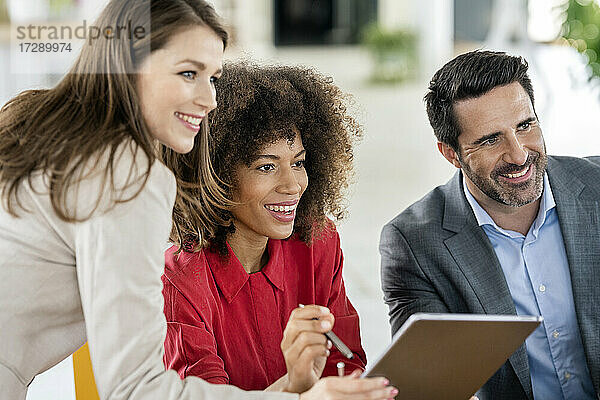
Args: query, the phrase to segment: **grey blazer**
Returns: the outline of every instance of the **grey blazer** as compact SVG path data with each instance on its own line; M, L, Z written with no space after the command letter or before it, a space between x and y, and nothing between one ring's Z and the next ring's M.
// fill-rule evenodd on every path
M396 332L410 315L417 312L517 314L503 272L488 238L476 219L464 195L461 171L446 184L436 188L384 226L380 242L382 287L389 310L392 333ZM600 157L581 158L549 156L547 172L554 196L570 269L575 307L587 362L595 390L600 400ZM533 396L525 345L522 345L477 393L480 399L532 400Z

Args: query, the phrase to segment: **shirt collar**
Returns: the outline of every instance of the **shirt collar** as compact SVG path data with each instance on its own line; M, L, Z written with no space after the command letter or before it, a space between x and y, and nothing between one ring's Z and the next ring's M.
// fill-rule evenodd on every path
M541 199L540 206L537 217L532 225L535 236L544 223L547 215L550 210L556 206L553 194L548 179L547 173L545 173L543 180L543 191ZM467 200L473 211L479 226L489 225L501 232L507 233L507 231L496 225L496 224L486 211L482 208L470 192L467 186L463 174L462 179L463 189Z
M244 269L242 265L227 242L228 258L221 257L217 252L210 251L208 248L204 250L208 265L211 270L217 285L228 302L231 303L251 276ZM257 274L264 274L267 279L278 289L284 291L284 266L281 241L269 239L267 246L269 254L269 261Z

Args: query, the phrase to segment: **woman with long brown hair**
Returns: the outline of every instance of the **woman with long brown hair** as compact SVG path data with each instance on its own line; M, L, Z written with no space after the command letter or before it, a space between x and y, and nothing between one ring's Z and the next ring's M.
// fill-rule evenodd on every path
M298 398L291 394L244 393L230 386L212 386L196 378L181 381L175 372L164 370L162 360L166 323L162 312L161 279L164 266L163 250L172 227L172 209L176 202L181 217L186 217L189 207L220 199L221 193L209 173L196 178L179 174L182 165L207 162L207 115L216 105L214 83L221 73L221 59L228 37L212 7L202 0L111 0L94 24L103 34L86 42L72 68L54 89L26 91L9 101L0 112L0 182L2 207L0 214L0 389L3 399L25 399L28 384L39 374L70 355L87 340L101 399L171 399ZM341 379L324 382L303 395L306 399L326 397L343 389L384 398L381 380ZM135 30L126 34L118 27L129 27Z

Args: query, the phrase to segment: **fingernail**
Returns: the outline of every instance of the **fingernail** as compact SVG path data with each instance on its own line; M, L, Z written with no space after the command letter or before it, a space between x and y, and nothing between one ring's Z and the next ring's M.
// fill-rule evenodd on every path
M393 388L390 393L391 393L392 396L394 396L399 393L398 389L394 388Z
M326 350L326 356L328 357L330 355L330 351L328 350Z
M382 381L382 385L385 386L389 385L389 380L384 378Z
M321 327L328 330L332 327L330 322L328 321L322 321L321 323Z
M320 309L322 315L326 315L330 313L329 309L326 307L321 306Z
M329 349L333 348L331 347L333 346L331 341L329 340L327 340L327 348Z

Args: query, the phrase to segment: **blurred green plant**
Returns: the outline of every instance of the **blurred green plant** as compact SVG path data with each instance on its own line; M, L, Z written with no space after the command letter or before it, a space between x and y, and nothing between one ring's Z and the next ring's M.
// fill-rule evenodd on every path
M78 4L78 0L45 0L48 7L49 15L45 15L44 18L48 17L52 19L60 18L67 14L71 12L76 8ZM8 9L7 0L0 0L0 23L5 23L9 22Z
M0 24L5 23L9 22L7 8L6 4L6 0L0 0Z
M407 80L415 75L417 62L416 51L417 37L412 31L400 29L396 30L389 30L382 28L379 24L375 23L367 26L363 31L361 35L361 42L369 51L373 59L374 63L371 80L377 83L397 83Z
M63 13L68 12L73 9L76 5L77 1L75 0L49 0L50 12L52 16L58 17L62 16Z
M587 57L588 63L591 68L592 77L600 77L600 6L596 0L568 0L565 12L565 18L562 29L562 35L569 43L572 46Z

